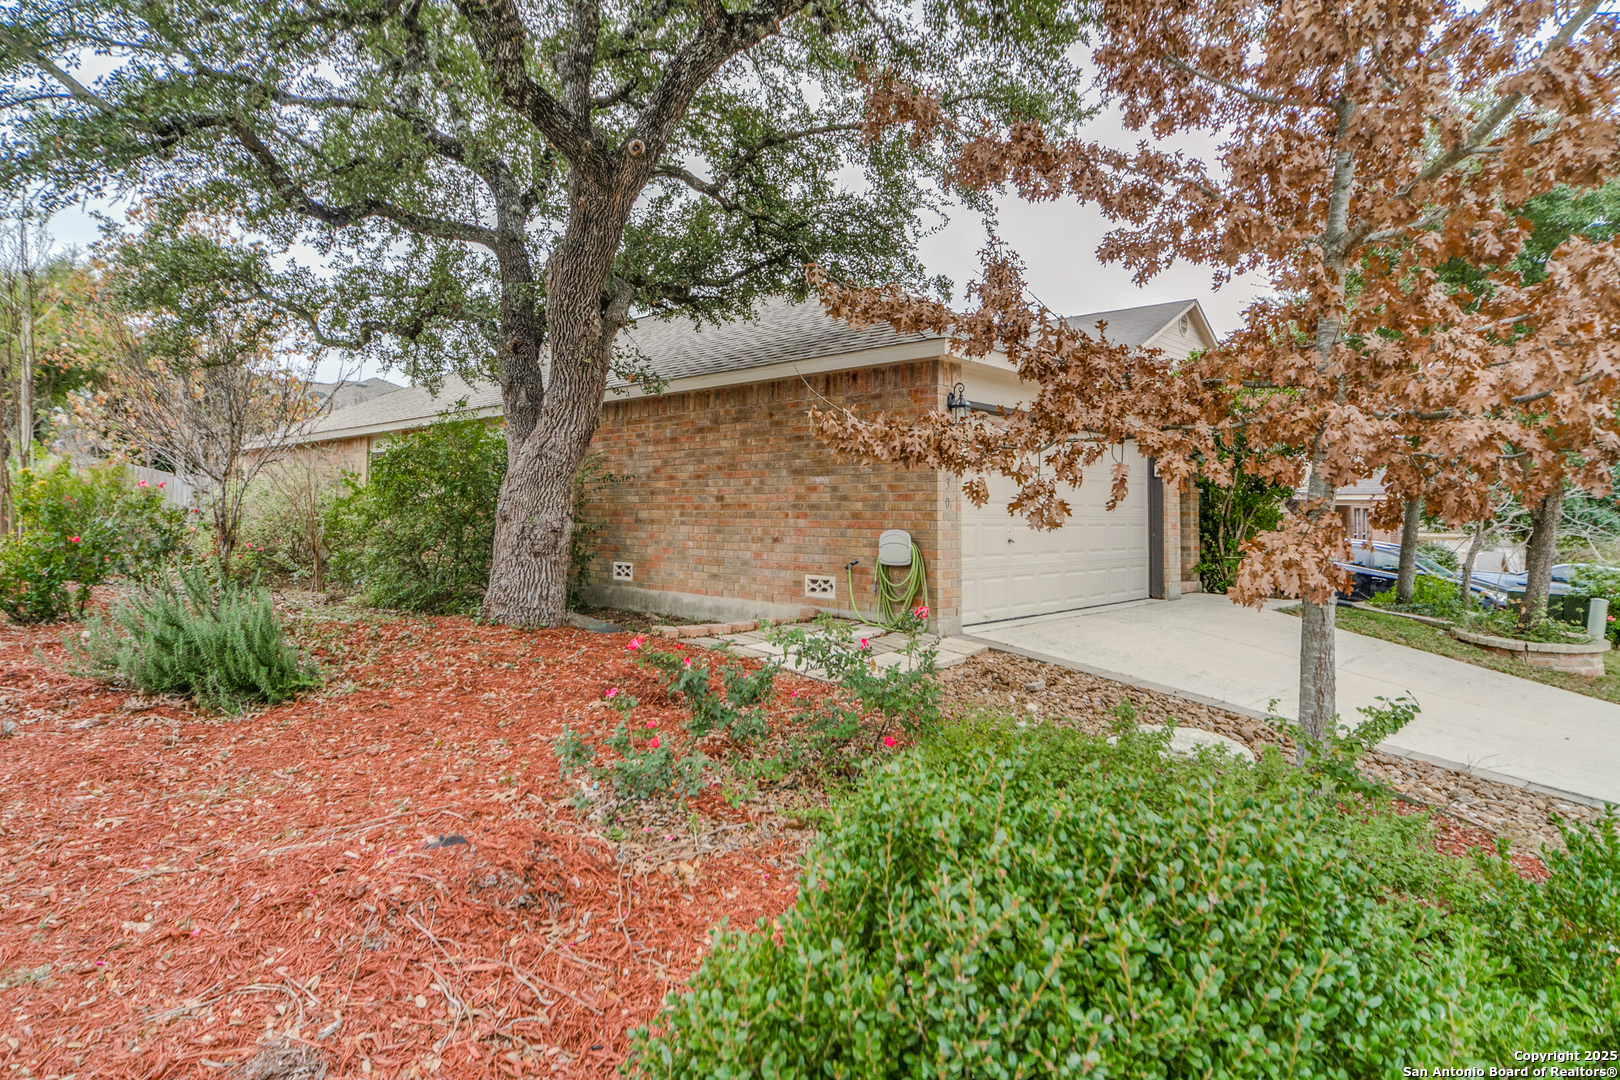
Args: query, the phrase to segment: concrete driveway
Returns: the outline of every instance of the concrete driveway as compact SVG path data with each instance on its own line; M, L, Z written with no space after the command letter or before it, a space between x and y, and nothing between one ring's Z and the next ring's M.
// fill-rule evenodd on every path
M1345 722L1355 722L1357 708L1404 694L1417 700L1422 710L1416 720L1381 746L1389 751L1556 793L1620 803L1620 706L1381 640L1340 631L1337 636L1338 701ZM1293 616L1238 607L1224 596L1190 594L1173 602L1147 601L968 629L967 635L1029 655L1241 711L1264 713L1274 699L1278 713L1296 718L1300 620Z

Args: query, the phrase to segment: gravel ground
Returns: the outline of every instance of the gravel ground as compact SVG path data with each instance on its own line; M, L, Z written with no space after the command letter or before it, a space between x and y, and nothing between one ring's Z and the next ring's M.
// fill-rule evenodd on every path
M960 715L981 709L994 709L1069 724L1087 733L1108 733L1114 722L1114 711L1121 701L1130 701L1140 723L1161 724L1167 719L1234 738L1258 752L1271 745L1292 756L1293 742L1267 722L1050 664L991 651L941 674L949 707ZM1409 799L1428 805L1459 820L1509 838L1517 852L1536 853L1544 845L1562 846L1555 818L1592 823L1601 815L1597 809L1419 761L1376 752L1361 761L1364 774L1386 782Z

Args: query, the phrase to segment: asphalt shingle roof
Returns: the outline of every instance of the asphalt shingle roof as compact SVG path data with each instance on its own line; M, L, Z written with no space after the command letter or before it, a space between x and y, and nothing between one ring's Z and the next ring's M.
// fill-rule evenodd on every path
M1189 299L1163 303L1118 309L1073 316L1066 319L1070 327L1095 337L1097 322L1106 322L1106 336L1109 342L1139 347L1177 316L1195 303Z
M688 319L645 320L623 332L622 343L640 354L641 361L669 380L739 371L770 365L865 351L895 344L937 339L936 334L901 334L885 326L859 328L827 315L817 302L797 304L781 297L762 301L755 318L697 327ZM358 429L387 430L430 419L465 395L470 409L499 411L501 400L498 384L470 384L451 376L436 395L421 386L407 388L329 413L314 424L305 439L329 432ZM1139 346L1193 302L1189 300L1075 316L1068 321L1079 329L1092 330L1099 319L1107 320L1109 339ZM614 378L609 385L625 385Z

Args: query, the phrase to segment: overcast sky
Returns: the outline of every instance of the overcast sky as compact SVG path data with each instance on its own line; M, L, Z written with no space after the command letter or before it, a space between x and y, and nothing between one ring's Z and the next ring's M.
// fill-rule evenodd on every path
M1199 299L1218 335L1238 327L1243 309L1266 288L1258 278L1238 279L1215 292L1210 269L1178 263L1139 289L1122 267L1100 265L1094 253L1108 226L1097 211L1072 199L1032 205L1010 196L1001 200L997 228L1003 240L1024 259L1030 289L1041 302L1067 315L1190 298ZM978 252L985 240L983 224L976 213L959 209L944 229L924 239L920 252L930 274L946 274L957 284L956 301L962 301L962 286L978 274ZM85 211L65 211L54 218L50 227L57 245L86 247L100 237L96 221ZM1115 111L1106 108L1093 122L1086 135L1122 149L1134 149L1141 136L1124 130ZM1190 137L1175 140L1171 146L1197 154L1210 154L1214 140ZM122 209L102 206L103 210L121 217ZM334 360L330 366L335 374L341 364Z

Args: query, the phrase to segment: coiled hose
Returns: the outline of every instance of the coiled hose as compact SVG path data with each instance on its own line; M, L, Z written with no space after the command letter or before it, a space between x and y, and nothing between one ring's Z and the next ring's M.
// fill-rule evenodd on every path
M853 569L858 561L853 561L846 566L852 610L861 621L893 630L900 624L902 617L914 610L917 605L928 606L928 597L924 559L919 547L914 541L911 546L911 562L905 578L898 582L891 579L887 569L881 562L876 565L875 572L878 596L878 619L869 618L860 611L854 600L856 593L854 585Z

